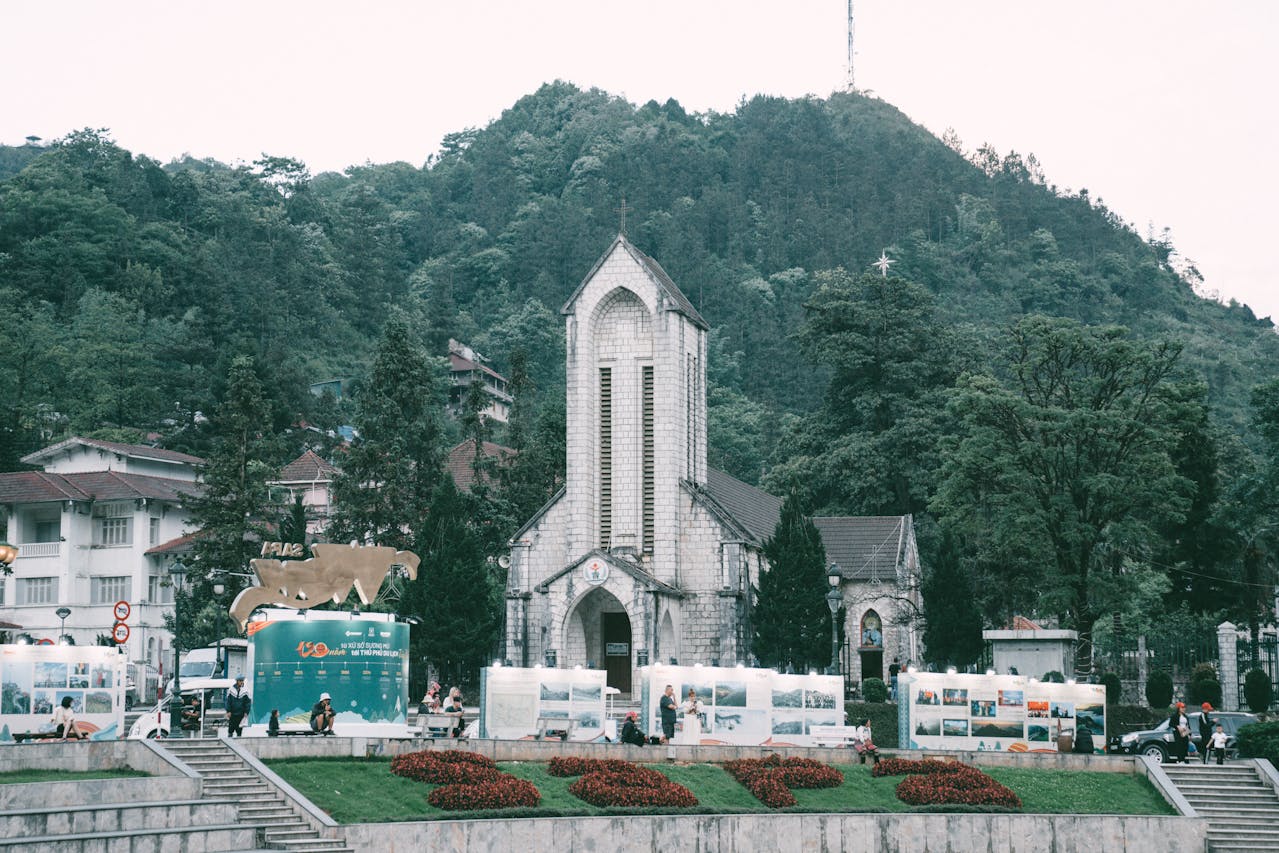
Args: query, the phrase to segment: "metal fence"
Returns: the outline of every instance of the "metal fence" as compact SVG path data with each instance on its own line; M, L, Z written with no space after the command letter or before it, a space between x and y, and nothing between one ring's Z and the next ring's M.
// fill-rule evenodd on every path
M1274 635L1263 635L1255 645L1249 637L1240 637L1237 641L1238 681L1239 699L1241 708L1246 708L1245 687L1247 673L1253 669L1260 669L1268 675L1272 688L1279 680L1279 638ZM1272 708L1279 704L1279 698L1272 690Z

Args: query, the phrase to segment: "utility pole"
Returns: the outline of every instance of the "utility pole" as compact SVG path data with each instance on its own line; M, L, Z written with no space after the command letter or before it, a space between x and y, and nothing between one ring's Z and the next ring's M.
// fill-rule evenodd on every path
M855 32L854 17L854 0L848 0L847 7L847 71L846 90L851 93L856 91L854 68L854 36Z

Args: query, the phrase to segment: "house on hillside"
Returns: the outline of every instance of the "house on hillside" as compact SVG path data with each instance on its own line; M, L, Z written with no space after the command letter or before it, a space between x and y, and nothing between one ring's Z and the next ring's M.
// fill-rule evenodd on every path
M128 660L158 666L172 640L162 621L173 601L167 570L175 558L190 548L190 518L183 506L184 497L198 492L197 469L203 459L158 448L74 437L27 455L22 461L43 470L0 473L0 515L7 524L7 537L20 548L10 577L0 577L0 620L15 623L38 640L57 641L63 626L55 611L64 606L69 609L64 632L77 644L95 644L99 636L111 634L116 601L130 603Z
M565 486L512 537L507 591L505 657L517 665L604 667L609 685L630 693L634 668L656 661L718 665L751 664L753 589L768 566L762 550L778 523L781 499L707 466L706 369L708 324L657 262L619 235L566 303L567 470ZM815 518L830 560L839 565L848 641L845 670L853 682L874 676L886 679L891 659L919 658L917 628L919 559L911 518Z
M475 382L481 383L486 402L482 415L491 420L503 423L508 421L513 398L509 392L507 379L489 366L489 360L468 346L450 338L449 345L449 358L450 378L448 412L456 418L462 413L469 388Z
M332 506L332 480L337 471L336 467L309 449L282 468L278 479L271 481L273 498L291 506L299 497L307 514L307 532L309 536L321 536L326 529Z

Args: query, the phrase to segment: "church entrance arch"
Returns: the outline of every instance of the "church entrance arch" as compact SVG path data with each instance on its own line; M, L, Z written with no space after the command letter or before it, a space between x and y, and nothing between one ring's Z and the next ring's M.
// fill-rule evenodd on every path
M591 666L606 670L606 684L625 694L631 693L633 641L630 618L621 602L605 588L597 587L581 597L567 618L565 642L569 657L566 663Z
M859 631L860 641L859 649L861 668L861 679L874 678L883 680L883 627L881 618L874 609L866 611L862 618Z

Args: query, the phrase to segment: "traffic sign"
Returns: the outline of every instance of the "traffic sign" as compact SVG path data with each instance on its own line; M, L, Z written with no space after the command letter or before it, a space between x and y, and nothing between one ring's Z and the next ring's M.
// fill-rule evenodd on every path
M130 634L129 626L123 622L118 622L113 626L112 635L113 640L118 644L123 644L128 641Z
M131 605L126 601L122 600L115 603L114 608L114 614L117 622L125 622L131 613Z

